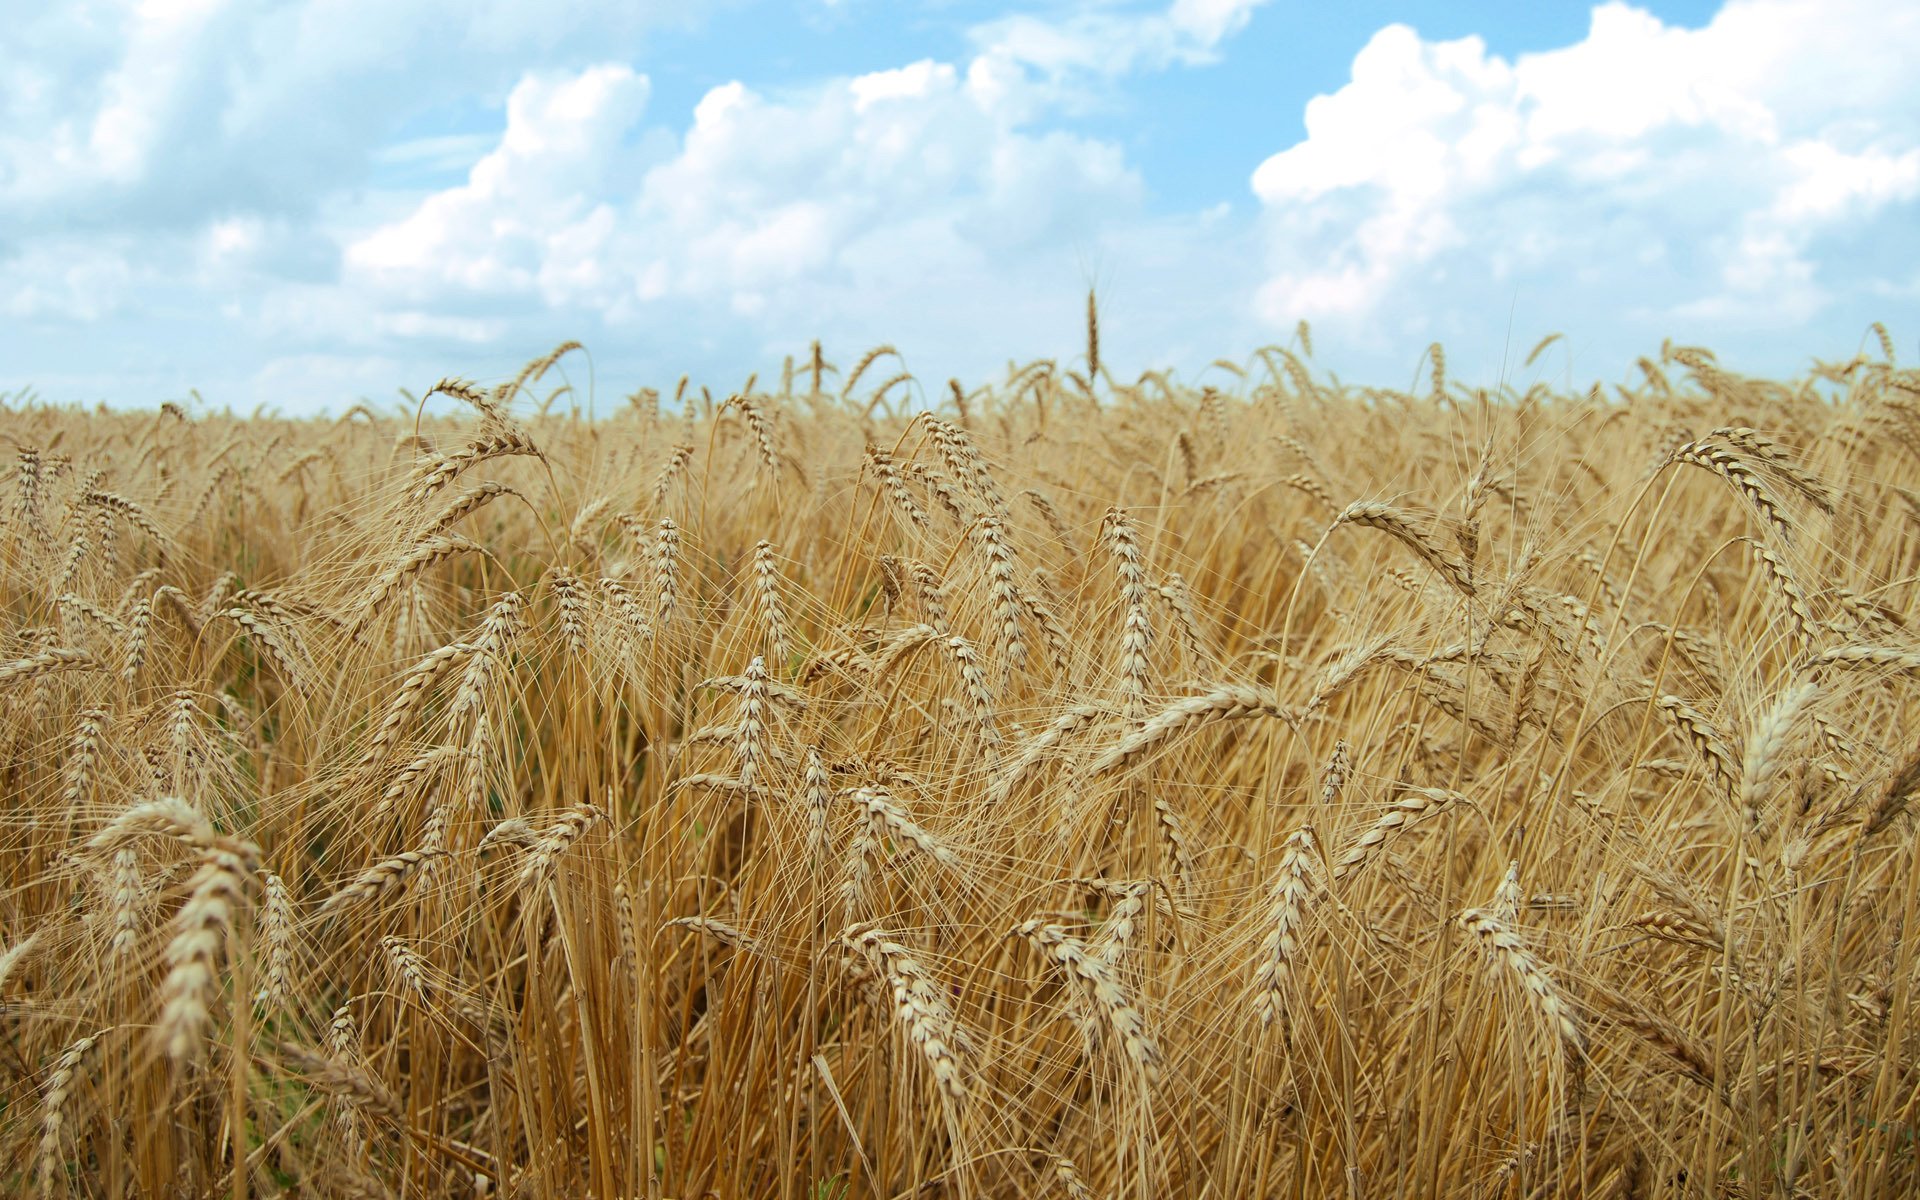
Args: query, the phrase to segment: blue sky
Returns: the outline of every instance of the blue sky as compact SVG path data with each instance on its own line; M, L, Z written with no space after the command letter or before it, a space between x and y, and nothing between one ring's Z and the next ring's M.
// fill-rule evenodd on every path
M1870 321L1885 320L1910 356L1920 325L1920 11L1843 0L1625 4L1289 3L1284 0L689 0L676 4L470 0L95 0L10 12L0 35L0 392L31 386L49 401L154 405L196 387L210 404L321 412L456 374L492 380L567 337L588 343L603 396L690 375L722 391L820 338L843 364L880 341L896 344L929 390L990 379L1011 360L1079 354L1085 289L1101 292L1104 358L1117 374L1170 366L1190 377L1313 322L1317 364L1356 381L1406 384L1429 340L1445 342L1453 375L1473 382L1619 379L1665 336L1714 346L1735 369L1782 374L1856 351ZM1551 331L1568 337L1528 373L1517 361Z

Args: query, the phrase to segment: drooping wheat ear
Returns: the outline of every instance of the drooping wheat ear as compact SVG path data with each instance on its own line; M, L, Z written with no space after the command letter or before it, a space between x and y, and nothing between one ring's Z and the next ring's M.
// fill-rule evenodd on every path
M865 463L870 466L895 505L914 527L924 529L930 525L929 516L906 486L890 453L870 444L865 448Z
M790 651L787 634L787 616L780 596L778 570L772 543L764 539L756 544L754 555L754 574L759 608L775 663L784 669L789 660Z
M1153 634L1148 611L1149 587L1138 549L1133 523L1124 509L1116 507L1108 510L1103 523L1103 537L1120 579L1124 613L1121 643L1121 670L1126 713L1131 717L1139 717L1145 710L1149 668L1148 654Z
M809 852L816 864L823 862L828 848L828 829L831 803L833 795L830 774L818 747L808 746L805 769L805 790L807 810Z
M79 624L81 618L113 635L124 637L127 631L124 623L116 616L102 607L83 597L70 592L63 592L56 597L55 603L61 615L63 627Z
M915 377L911 371L902 370L888 378L875 388L868 401L864 411L868 413L881 404L889 392L897 386L914 382Z
M1176 885L1182 887L1193 877L1195 861L1192 848L1192 840L1183 817L1164 796L1156 796L1153 802L1156 824L1164 843Z
M508 846L523 850L530 850L539 843L539 837L525 818L509 817L496 822L479 841L476 846L476 853L483 854L498 846Z
M599 581L600 589L610 602L625 636L634 644L643 645L651 641L653 634L652 623L629 588L618 580L603 577Z
M113 890L111 898L111 920L113 932L109 943L108 958L116 962L133 949L138 937L139 907L144 895L138 855L131 847L115 851L113 867Z
M146 658L153 615L153 599L149 596L136 604L129 619L122 649L120 678L123 684L131 689Z
M68 671L87 671L101 669L101 663L84 649L55 647L23 658L0 664L0 691L59 672Z
M41 513L41 454L35 448L21 448L17 454L16 481L17 487L15 509L21 528L33 534L44 544L49 538Z
M62 806L69 824L76 820L82 807L93 794L103 731L108 718L107 709L91 706L80 711L62 774L66 782L62 794Z
M438 850L409 850L371 865L323 903L319 911L322 916L335 916L366 903L383 901L403 890L412 879L424 872L432 861L445 852Z
M568 567L557 565L550 568L547 579L555 598L559 629L564 643L572 654L578 658L584 658L586 654L587 606L585 597L577 575Z
M905 568L914 588L927 623L940 636L948 636L951 631L951 616L946 603L946 591L936 571L925 563L910 559L905 562Z
M768 681L763 657L755 655L741 677L740 698L740 719L737 724L733 750L738 782L752 794L761 794L764 790L761 780L764 764L771 756L766 731L768 700Z
M971 444L957 427L927 414L922 420L949 473L969 495L985 500L977 486L974 475Z
M844 920L850 923L864 901L873 875L874 861L882 847L882 841L874 836L868 823L862 823L856 835L850 843L840 886Z
M1175 449L1181 459L1182 471L1181 478L1184 482L1193 480L1197 474L1193 435L1190 430L1183 428L1175 436Z
M1391 661L1418 671L1434 662L1450 660L1438 655L1416 655L1394 646L1389 636L1384 636L1350 647L1330 662L1323 670L1306 705L1306 711L1310 713L1320 709L1361 675L1365 669L1376 662Z
M1340 514L1340 508L1325 485L1315 477L1302 473L1291 473L1280 479L1283 485L1302 492L1319 503L1329 516Z
M1713 907L1695 896L1685 883L1665 870L1649 866L1636 860L1629 860L1629 865L1649 884L1656 896L1669 907L1664 910L1648 911L1627 923L1663 940L1695 945L1718 952L1727 944L1728 936L1725 923Z
M848 664L862 671L870 677L870 682L876 685L888 677L919 648L937 641L943 636L937 628L928 624L919 624L896 631L877 647L871 657L859 653L856 649L845 652L852 654ZM837 665L839 651L832 658Z
M934 427L934 437L957 475L992 512L1004 521L1010 519L1010 510L970 434L963 428L953 423L931 419L928 424Z
M51 589L56 594L69 590L81 567L92 550L92 544L84 529L77 532L71 541L69 550L53 583Z
M961 489L948 475L936 468L915 460L907 463L905 469L915 480L925 486L955 522L964 526L969 524L972 519L972 510Z
M511 646L524 630L523 601L519 593L510 591L501 595L491 607L465 657L465 669L450 708L454 728L459 729L466 723L470 731L482 727L487 702L499 675L503 660Z
M154 1030L162 1051L178 1063L197 1056L203 1048L203 1031L211 1018L210 1008L220 981L218 967L231 935L236 911L246 904L247 881L257 869L257 849L237 841L228 846L209 846L200 850L201 864L190 882L190 893L174 921L174 935L163 956L169 970L160 987L162 1009Z
M989 790L989 799L995 803L1004 802L1013 790L1032 774L1053 760L1055 748L1066 739L1082 732L1103 716L1110 715L1110 710L1101 705L1077 705L1066 710L1042 730L1021 744L1020 751L1013 761L992 783Z
M350 1159L356 1161L364 1158L367 1142L363 1115L355 1093L347 1088L332 1092L332 1125ZM343 1066L355 1069L360 1067L360 1041L357 1023L353 1016L350 1003L343 1003L332 1013L326 1037L326 1048L329 1055Z
M1092 779L1132 764L1177 734L1211 724L1254 717L1271 717L1297 727L1300 716L1260 689L1246 685L1226 684L1206 693L1170 703L1091 762L1084 772L1085 778Z
M1914 794L1920 790L1920 747L1915 747L1896 765L1877 789L1873 803L1868 807L1861 819L1861 839L1871 838L1889 826L1908 806Z
M38 1192L43 1197L52 1193L55 1172L59 1169L62 1132L66 1119L66 1108L80 1064L94 1046L99 1034L82 1036L69 1045L58 1058L42 1089L41 1098L40 1135L37 1148L36 1181Z
M36 931L11 946L0 951L0 990L4 990L7 980L31 957L40 934Z
M1293 454L1323 477L1326 473L1322 468L1318 456L1310 447L1296 437L1284 433L1272 434L1271 440L1285 450Z
M1067 677L1071 669L1073 645L1071 636L1054 611L1040 595L1032 591L1021 589L1020 600L1026 614L1040 630L1046 649L1049 665L1059 679ZM1036 579L1042 574L1035 570Z
M1156 1041L1149 1035L1144 1018L1108 964L1089 952L1084 943L1057 926L1036 918L1022 923L1010 932L1031 941L1042 955L1061 967L1085 1003L1104 1020L1118 1042L1126 1061L1137 1071L1142 1082L1149 1086L1158 1080L1162 1056Z
M1461 914L1460 923L1464 929L1476 936L1492 957L1521 984L1532 1006L1565 1045L1577 1053L1585 1049L1585 1038L1579 1021L1548 973L1511 927L1489 909L1471 909Z
M294 911L290 892L281 876L271 871L263 875L262 937L263 943L262 966L259 985L254 998L257 1005L271 1012L283 1004L288 994L291 980Z
M1345 787L1352 774L1351 746L1343 739L1336 742L1335 748L1322 769L1320 801L1323 806L1330 806L1338 802Z
M1740 803L1740 772L1718 731L1708 719L1677 696L1663 695L1657 704L1667 715L1683 738L1691 745L1723 789L1729 800L1736 804Z
M122 495L90 488L84 492L84 502L104 512L109 512L119 516L146 534L164 556L168 545L168 539L141 505Z
M1508 869L1495 891L1494 898L1488 910L1498 921L1510 926L1517 922L1526 900L1519 877L1519 860L1511 861Z
M1149 879L1113 883L1105 890L1116 899L1109 911L1094 953L1106 964L1118 966L1134 940L1138 919L1145 911L1153 886Z
M1472 564L1457 551L1442 544L1423 528L1419 516L1410 511L1379 502L1359 501L1346 506L1333 521L1336 526L1346 524L1372 528L1388 534L1430 565L1457 590L1468 596L1476 595L1476 586L1472 577Z
M1815 667L1835 667L1851 670L1866 670L1881 669L1920 677L1920 651L1873 645L1853 644L1831 648L1813 657L1810 664Z
M484 481L457 493L430 519L417 531L421 540L445 533L460 520L502 496L522 494L509 486L493 481Z
M1810 648L1817 636L1819 625L1811 610L1804 591L1779 554L1756 539L1746 539L1756 561L1764 574L1781 596L1788 610L1794 635L1796 649L1803 652Z
M487 417L502 420L505 415L486 392L475 383L459 377L444 377L439 380L420 397L423 402L434 395L443 394L469 403Z
M177 689L168 703L173 715L169 725L169 742L168 749L176 775L184 778L203 765L207 757L206 746L207 740L202 733L197 697L190 689Z
M410 760L395 772L368 817L376 829L390 817L402 801L416 798L418 781L441 763L464 757L467 752L465 748L453 746L435 746Z
M1747 734L1738 795L1750 829L1758 832L1765 823L1775 784L1784 765L1796 723L1801 713L1818 691L1817 684L1807 681L1782 691L1768 708L1755 719Z
M658 524L654 552L654 570L656 590L656 615L658 632L664 633L670 624L677 607L678 566L681 547L681 540L678 526L670 519L663 518Z
M841 935L842 942L889 982L894 1008L906 1036L927 1063L938 1090L950 1101L962 1101L968 1092L960 1060L966 1041L943 989L907 946L876 928L851 929Z
M1263 955L1255 969L1253 980L1256 991L1254 1006L1263 1030L1284 1016L1287 993L1299 950L1298 937L1317 871L1317 853L1311 830L1302 827L1289 836L1280 858L1275 885L1270 893Z
M1172 618L1172 623L1188 656L1189 663L1196 666L1207 662L1208 657L1199 622L1194 610L1190 585L1181 573L1169 571L1155 590L1167 606Z
M1057 1153L1049 1153L1047 1156L1054 1176L1067 1196L1069 1200L1096 1200L1096 1195L1086 1182L1071 1159Z
M1661 1051L1678 1067L1697 1081L1711 1087L1715 1080L1712 1053L1692 1035L1669 1021L1645 1009L1637 1002L1610 996L1608 1000L1614 1019L1625 1028L1641 1036L1648 1044Z
M431 1006L435 992L447 990L437 985L431 963L399 937L390 935L381 938L380 947L389 968L402 984L424 1005Z
M842 400L849 398L865 373L879 358L888 355L897 355L895 348L888 344L883 344L868 350L857 363L855 368L846 378L841 395Z
M710 937L717 941L756 956L763 956L768 953L759 941L736 927L720 920L701 916L690 916L673 919L666 923L670 927L687 928Z
M360 771L370 770L382 760L386 751L396 741L424 700L428 690L443 672L463 662L473 653L474 647L466 642L456 642L430 652L405 675L389 701L384 715L359 763Z
M1018 496L1027 500L1039 514L1056 540L1071 559L1078 559L1078 551L1074 546L1071 532L1054 503L1043 493L1034 489L1025 489Z
M946 639L945 644L956 669L961 676L968 703L967 727L990 741L994 736L994 708L992 692L988 685L985 672L980 665L977 651L966 638L956 635Z
M777 480L779 473L779 464L771 422L762 408L747 395L737 394L730 397L722 407L722 413L729 407L738 407L752 432L762 468L770 479Z
M1353 841L1335 864L1332 873L1335 882L1342 882L1353 876L1375 858L1387 841L1411 825L1470 801L1459 793L1448 789L1408 787L1400 798L1388 806L1387 810Z
M561 859L586 831L605 817L604 811L593 804L582 802L563 812L543 834L530 853L528 861L520 876L519 885L523 890L542 887L552 879Z
M1863 634L1871 638L1898 640L1905 637L1904 618L1896 611L1878 601L1862 597L1851 589L1843 587L1833 587L1825 590Z
M679 444L673 448L655 479L652 494L652 505L656 510L663 504L676 483L682 476L695 448L692 444Z
M501 427L482 432L458 451L436 459L418 469L409 488L409 499L416 504L424 502L456 479L463 471L481 462L508 456L528 456L545 460L545 455L527 433L511 428Z
M352 627L357 632L364 629L386 602L409 580L431 565L459 553L480 553L483 548L459 534L435 533L424 537L413 545L390 567L377 578L362 601Z
M546 354L533 359L526 363L514 379L496 387L492 399L496 405L506 406L523 388L538 381L567 354L585 349L581 342L567 339Z
M1881 321L1875 321L1870 324L1869 329L1875 334L1887 366L1892 367L1895 363L1894 343L1885 326Z
M1784 541L1791 541L1792 527L1791 517L1770 490L1762 478L1745 459L1726 446L1709 439L1684 442L1668 454L1666 462L1687 464L1712 472L1732 487L1749 504L1766 527Z
M210 844L216 836L205 815L178 797L165 796L127 808L88 840L88 849L97 854L116 850L141 835L156 835L170 837L198 846Z
M956 853L914 821L887 788L877 785L849 789L843 792L866 816L871 837L878 843L889 837L926 855L943 866L958 870L962 861Z
M226 486L238 478L237 469L229 463L220 466L201 491L196 501L190 509L183 527L192 528L200 524L205 514Z
M307 669L302 662L297 648L276 625L247 608L233 607L219 614L237 625L245 632L260 658L272 664L286 686L296 692L304 692Z
M975 526L974 540L981 555L988 580L995 625L994 631L1006 671L1010 673L1024 666L1027 656L1021 629L1022 608L1015 579L1013 550L1002 520L995 516L983 516Z
M213 618L227 605L239 582L236 572L229 570L221 573L211 584L202 598L196 610L196 615L199 621L204 622Z
M1837 511L1837 500L1831 487L1822 479L1808 471L1783 453L1774 440L1748 427L1725 427L1711 430L1708 436L1722 438L1737 451L1764 464L1766 470L1780 482L1831 515Z
M185 592L175 585L167 584L156 589L151 598L154 605L165 602L190 638L197 640L200 635L202 622L197 610Z

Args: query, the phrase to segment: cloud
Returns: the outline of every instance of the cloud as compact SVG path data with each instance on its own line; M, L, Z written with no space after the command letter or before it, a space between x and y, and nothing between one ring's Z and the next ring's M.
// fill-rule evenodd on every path
M1267 0L1175 0L1167 9L1145 13L1114 10L1104 6L1084 6L1065 17L1017 13L979 24L968 33L977 51L969 69L977 85L1009 113L1030 117L1048 109L1088 110L1109 102L1115 83L1136 73L1214 62L1227 38L1241 31Z
M1853 0L1733 0L1703 29L1678 28L1620 2L1600 6L1577 43L1507 59L1476 38L1434 42L1399 24L1371 34L1343 87L1306 104L1304 138L1243 165L1256 206L1171 210L1120 121L1143 74L1201 67L1226 55L1263 0L1049 0L975 25L960 58L929 57L855 75L786 77L804 57L725 61L735 80L696 59L649 55L662 24L693 24L748 0L639 5L573 0L535 8L502 0L143 0L35 9L0 48L0 355L42 383L144 398L196 384L237 404L338 402L449 373L499 374L568 336L588 341L609 376L764 377L815 336L846 357L883 340L900 346L923 381L987 378L1010 358L1076 355L1085 288L1100 288L1104 358L1118 371L1171 362L1191 369L1314 320L1321 355L1346 376L1399 383L1427 339L1444 339L1457 374L1491 377L1506 343L1565 328L1569 347L1609 375L1666 333L1732 350L1736 366L1787 371L1920 293L1920 130L1898 118L1919 106L1920 13ZM855 32L885 6L822 4L793 20ZM1292 121L1290 102L1245 111L1249 120Z
M670 153L641 135L646 80L617 65L523 79L509 99L507 129L461 185L426 196L410 213L355 240L345 253L349 280L384 302L457 310L496 296L538 297L544 305L626 327L752 326L755 350L794 351L815 335L893 338L907 325L923 334L924 362L974 368L1003 361L1009 346L942 354L949 348L1036 329L1042 305L1066 312L1065 295L1082 280L1070 257L1139 224L1145 187L1116 145L1056 130L1027 130L953 64L925 61L770 96L736 81L708 91Z
M1587 37L1570 47L1503 60L1476 38L1431 43L1404 25L1381 29L1357 55L1347 85L1307 104L1305 139L1265 160L1250 178L1268 231L1269 275L1255 303L1275 329L1307 316L1374 346L1416 347L1425 337L1464 337L1498 352L1510 305L1553 327L1597 328L1610 356L1628 356L1675 325L1748 343L1792 328L1879 284L1888 264L1871 256L1822 255L1824 244L1846 225L1911 225L1920 195L1920 143L1911 124L1893 117L1920 104L1920 85L1904 66L1920 36L1920 15L1869 4L1734 0L1701 30L1678 29L1620 2L1594 8Z
M649 81L625 65L608 63L571 74L529 74L515 86L507 101L507 125L497 145L473 166L465 183L430 195L405 219L383 226L349 246L344 257L352 275L379 290L410 297L432 296L450 288L480 294L534 294L550 306L610 297L617 287L599 266L617 219L608 197L631 132L638 126L650 95Z
M0 49L0 189L0 228L15 237L49 229L114 228L183 229L234 213L312 214L321 199L364 178L378 151L413 116L481 94L497 95L525 71L593 51L600 57L635 57L659 25L692 23L728 0L614 5L577 0L535 6L503 0L144 0L138 3L30 6L9 16L10 30Z

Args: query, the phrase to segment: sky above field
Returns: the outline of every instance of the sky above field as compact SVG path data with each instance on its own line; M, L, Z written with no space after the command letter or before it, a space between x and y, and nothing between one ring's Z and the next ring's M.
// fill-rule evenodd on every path
M819 339L843 368L880 341L895 344L932 396L953 376L984 383L1016 360L1083 355L1085 291L1098 289L1104 361L1117 376L1168 366L1190 379L1312 323L1316 364L1355 381L1407 386L1429 341L1445 343L1452 375L1477 384L1617 380L1665 337L1713 346L1734 369L1779 374L1855 353L1882 319L1910 356L1920 345L1920 5L1786 0L1628 4L1290 3L1285 0L684 0L680 3L484 0L148 0L142 3L0 1L0 393L31 386L47 401L154 405L197 388L212 407L336 410L455 374L490 382L569 337L588 344L600 404L686 373L722 392ZM1527 370L1519 360L1551 331L1567 337Z

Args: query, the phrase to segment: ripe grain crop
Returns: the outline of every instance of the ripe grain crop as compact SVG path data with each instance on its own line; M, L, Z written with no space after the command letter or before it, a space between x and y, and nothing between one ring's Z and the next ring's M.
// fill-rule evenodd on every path
M738 1197L1896 1195L1920 1190L1919 878L1913 812L1920 789L1920 465L1911 415L1920 377L1882 352L1777 381L1740 377L1698 348L1668 345L1616 388L1474 390L1436 345L1413 391L1354 388L1314 368L1309 330L1188 386L1167 372L1120 380L1090 305L1086 362L1016 364L1001 381L921 387L891 346L833 363L816 343L766 387L643 389L599 421L540 381L580 349L567 343L498 384L448 376L402 410L362 404L339 421L67 410L0 396L0 509L0 1031L0 1193L53 1196Z

